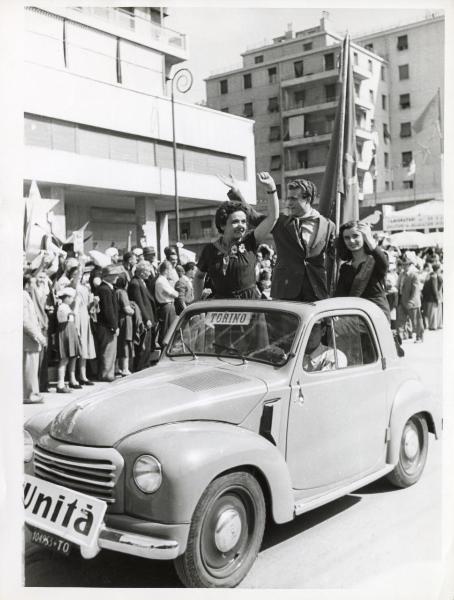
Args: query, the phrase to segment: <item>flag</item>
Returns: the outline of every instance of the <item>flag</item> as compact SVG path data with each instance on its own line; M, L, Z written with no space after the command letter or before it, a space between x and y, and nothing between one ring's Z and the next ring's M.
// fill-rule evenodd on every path
M441 120L440 97L440 92L438 89L436 93L432 98L417 119L413 122L413 129L417 134L429 127L434 127L441 138Z
M414 177L414 176L416 172L416 164L414 159L412 159L408 166L407 175L409 177Z
M350 37L348 33L343 41L338 84L340 91L339 98L326 166L320 196L319 210L321 214L335 222L337 231L342 223L359 217L356 138L355 131L355 93L353 75L353 66L350 50Z

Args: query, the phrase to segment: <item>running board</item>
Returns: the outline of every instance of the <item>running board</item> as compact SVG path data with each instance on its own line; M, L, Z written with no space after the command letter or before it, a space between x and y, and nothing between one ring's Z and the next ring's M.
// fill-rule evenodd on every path
M320 506L337 499L353 491L361 488L368 484L381 478L393 470L395 465L391 465L387 464L384 468L367 476L360 480L357 480L341 488L336 490L309 500L302 500L295 503L294 510L294 515L296 516L309 511Z

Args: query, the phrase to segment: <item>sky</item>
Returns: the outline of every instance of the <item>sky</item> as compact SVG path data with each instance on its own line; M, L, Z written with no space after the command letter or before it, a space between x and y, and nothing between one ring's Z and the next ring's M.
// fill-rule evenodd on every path
M198 102L206 98L204 78L217 72L241 66L241 53L251 47L257 46L283 34L291 23L294 32L317 26L322 15L322 8L225 8L218 6L191 7L169 6L169 14L164 23L167 27L186 34L189 48L189 60L178 65L187 67L192 71L194 79L192 87L181 99L189 102ZM419 20L429 13L431 9L389 8L378 9L374 8L358 9L336 8L327 9L332 28L341 35L348 29L352 36Z

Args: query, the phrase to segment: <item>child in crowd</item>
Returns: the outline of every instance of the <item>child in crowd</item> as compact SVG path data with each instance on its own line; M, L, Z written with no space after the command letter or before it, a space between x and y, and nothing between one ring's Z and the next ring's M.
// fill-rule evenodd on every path
M75 316L72 307L75 297L75 289L67 287L60 290L57 295L61 302L57 310L59 350L59 356L57 393L68 393L72 390L65 386L65 376L67 365L69 368L69 388L76 389L81 389L82 386L77 381L75 376L76 360L80 353L80 343L75 321Z

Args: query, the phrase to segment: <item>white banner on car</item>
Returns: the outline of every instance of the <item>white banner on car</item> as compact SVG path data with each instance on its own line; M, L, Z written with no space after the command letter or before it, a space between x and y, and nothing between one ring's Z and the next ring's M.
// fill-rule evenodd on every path
M29 475L24 475L24 494L25 520L27 524L54 534L80 546L91 546L96 539L103 520L107 505L105 501Z

